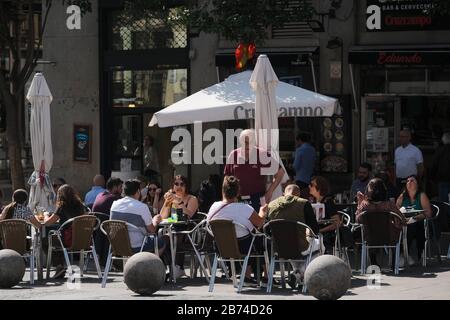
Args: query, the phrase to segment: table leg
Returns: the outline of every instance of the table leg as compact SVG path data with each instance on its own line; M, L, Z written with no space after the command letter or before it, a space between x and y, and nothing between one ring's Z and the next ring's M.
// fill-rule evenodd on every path
M43 264L42 259L43 255L42 242L42 232L38 231L38 233L34 235L34 248L36 257L36 267L37 271L38 281L42 281L43 279Z
M405 269L408 265L409 254L408 252L407 235L407 226L404 226L403 229L403 247L405 263L404 262L404 267Z
M171 263L172 264L171 273L172 280L175 284L176 282L175 273L175 266L176 250L176 246L173 235L171 231L171 230L170 226L168 230L170 243L171 255L172 260Z

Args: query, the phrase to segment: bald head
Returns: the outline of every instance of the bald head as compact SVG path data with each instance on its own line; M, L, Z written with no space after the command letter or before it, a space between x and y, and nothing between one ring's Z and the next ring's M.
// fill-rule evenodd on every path
M287 186L286 187L284 193L285 196L289 195L298 196L299 198L300 194L300 188L295 184L291 184Z
M99 186L104 187L105 185L105 180L103 176L101 175L96 175L93 180L93 182L95 186Z

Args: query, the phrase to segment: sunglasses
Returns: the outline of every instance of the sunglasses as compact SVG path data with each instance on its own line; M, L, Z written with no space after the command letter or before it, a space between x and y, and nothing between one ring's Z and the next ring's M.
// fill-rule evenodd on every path
M174 185L176 186L180 186L181 187L185 186L185 183L183 182L175 182Z
M57 188L61 186L60 184L53 184L53 188Z
M159 188L148 188L149 191L155 191Z

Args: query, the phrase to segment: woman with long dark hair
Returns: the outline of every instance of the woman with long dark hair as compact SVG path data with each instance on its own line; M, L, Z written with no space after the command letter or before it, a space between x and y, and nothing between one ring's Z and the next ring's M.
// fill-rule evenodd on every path
M172 188L164 196L164 203L160 212L163 219L168 218L171 214L171 208L173 207L182 211L181 214L186 217L192 218L198 210L199 205L198 200L194 195L190 194L187 178L181 175L177 175L174 179ZM184 253L177 253L175 262L176 266L174 273L176 279L185 275L184 266ZM181 247L185 240L185 236L177 236L177 247ZM184 225L177 228L185 228ZM179 217L177 218L181 219L184 217Z
M56 209L54 213L49 216L45 216L44 225L51 225L59 222L62 226L67 220L85 214L86 209L83 203L73 187L67 184L65 184L58 189L56 203ZM64 277L66 269L63 266L62 255L58 254L61 251L56 251L55 254L54 261L58 262L54 278L59 278ZM62 232L63 242L65 246L70 246L72 237L71 230L71 226Z
M147 190L147 195L145 201L149 208L151 212L152 216L153 216L160 213L159 212L163 206L164 202L164 199L162 195L162 191L161 186L158 181L151 181L148 183Z
M427 195L421 189L417 178L414 174L407 178L405 188L397 200L397 208L412 208L416 210L424 210L424 212L409 218L407 230L408 247L409 249L413 240L416 239L417 253L418 260L420 261L425 245L424 219L432 217L432 213L430 201ZM415 262L410 258L409 264L413 264Z

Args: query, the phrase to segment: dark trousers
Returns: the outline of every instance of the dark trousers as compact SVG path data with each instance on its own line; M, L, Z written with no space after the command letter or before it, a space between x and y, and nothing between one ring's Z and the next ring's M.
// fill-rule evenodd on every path
M425 247L425 240L424 221L422 220L408 225L407 228L407 239L408 247L409 249L414 239L416 240L417 252L417 256L420 261L420 259L423 251Z

